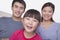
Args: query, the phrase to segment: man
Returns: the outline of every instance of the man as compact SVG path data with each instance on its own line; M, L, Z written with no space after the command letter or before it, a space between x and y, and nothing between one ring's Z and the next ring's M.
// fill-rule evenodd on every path
M12 5L12 14L13 12L12 17L8 18L10 17L6 17L0 18L0 38L2 38L2 40L7 40L13 33L13 32L17 31L15 30L23 29L23 26L21 20L21 16L25 10L26 6L26 4L24 0L13 0Z

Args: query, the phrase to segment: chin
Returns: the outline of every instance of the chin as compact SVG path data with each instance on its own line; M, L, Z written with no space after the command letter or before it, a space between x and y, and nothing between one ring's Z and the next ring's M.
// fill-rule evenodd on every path
M44 18L44 20L50 20L50 18Z
M20 16L15 16L18 18L20 18Z
M26 32L31 33L33 31L31 30L26 30Z

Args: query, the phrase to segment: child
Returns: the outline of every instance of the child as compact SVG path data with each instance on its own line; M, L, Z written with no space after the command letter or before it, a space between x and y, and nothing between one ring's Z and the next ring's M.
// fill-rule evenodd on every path
M42 40L42 39L39 35L35 33L35 31L39 24L41 20L40 12L36 10L32 9L31 9L27 11L24 16L23 19L24 30L19 30L14 33L10 39L11 40Z

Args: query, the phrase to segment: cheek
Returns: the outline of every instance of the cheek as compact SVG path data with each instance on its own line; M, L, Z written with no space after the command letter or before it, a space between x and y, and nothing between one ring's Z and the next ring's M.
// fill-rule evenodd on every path
M16 8L14 7L11 8L14 10L16 10Z
M14 14L16 11L16 9L13 8L12 11Z
M35 27L33 28L37 28L38 24L39 23L35 23L33 26Z
M23 13L25 11L22 9L21 8L20 13Z
M53 13L49 13L49 15L53 15Z
M52 16L53 14L54 13L50 13L46 14L44 11L42 14L43 16L46 15Z
M42 15L45 15L47 13L43 12L42 11Z
M44 17L45 13L42 13L42 17Z
M23 20L23 22L25 25L29 22L27 20Z
M45 12L42 12L42 14L45 14Z
M51 13L49 13L49 16L52 17L54 15Z
M23 25L25 29L26 24L23 20Z

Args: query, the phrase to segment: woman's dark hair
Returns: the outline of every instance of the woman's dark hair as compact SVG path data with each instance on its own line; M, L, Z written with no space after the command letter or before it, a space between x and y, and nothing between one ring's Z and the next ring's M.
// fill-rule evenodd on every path
M18 2L24 5L24 10L26 8L26 4L24 0L13 0L12 3L12 8L15 2Z
M26 17L32 17L36 19L40 22L41 21L41 17L40 12L34 9L29 9L31 10L28 10L25 14L23 18Z
M55 10L55 5L53 3L49 2L48 2L43 5L41 10L42 10L46 7L51 7L53 10L53 14ZM54 21L51 17L51 21L54 22ZM43 18L42 19L43 21Z

